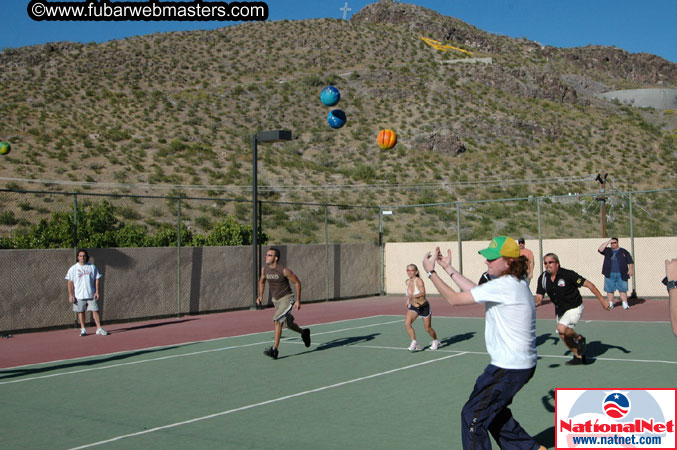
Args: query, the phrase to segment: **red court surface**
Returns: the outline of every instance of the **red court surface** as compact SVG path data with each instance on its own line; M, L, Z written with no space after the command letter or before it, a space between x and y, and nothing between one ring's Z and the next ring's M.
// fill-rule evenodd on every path
M0 369L33 364L179 344L268 331L272 330L272 308L178 317L138 322L111 324L104 326L110 334L106 336L94 335L95 327L88 328L89 335L80 338L78 328L15 334L10 338L0 339ZM302 304L301 310L293 314L301 326L380 315L405 315L405 297L401 295L373 297L351 300ZM630 300L631 309L625 311L618 302L612 311L605 311L596 299L586 299L582 321L632 321L665 322L669 321L667 300ZM429 297L434 316L461 317L483 317L485 307L478 305L454 307L439 297ZM537 319L554 319L554 307L547 299L537 310Z

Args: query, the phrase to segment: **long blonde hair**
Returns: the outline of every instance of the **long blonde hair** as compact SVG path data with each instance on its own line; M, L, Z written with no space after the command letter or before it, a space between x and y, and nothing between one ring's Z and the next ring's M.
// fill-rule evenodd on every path
M419 275L419 271L418 267L414 264L409 264L408 263L407 268L411 268L410 267L414 269L416 273L416 277L420 277Z
M419 271L418 267L414 264L409 264L405 267L409 268L413 268L415 271L415 276L416 278L420 278ZM407 281L406 279L405 283L408 287L410 279L412 278L407 278ZM414 281L415 283L415 280Z

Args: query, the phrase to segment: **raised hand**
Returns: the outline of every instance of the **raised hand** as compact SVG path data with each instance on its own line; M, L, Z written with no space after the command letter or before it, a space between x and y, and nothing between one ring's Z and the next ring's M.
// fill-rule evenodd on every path
M423 267L426 272L429 272L433 270L435 266L436 256L431 255L431 252L427 252L424 257L422 264Z
M452 259L451 251L449 248L447 251L447 256L443 256L441 251L440 250L438 246L436 249L437 256L437 260L438 264L446 270L450 267L451 267Z

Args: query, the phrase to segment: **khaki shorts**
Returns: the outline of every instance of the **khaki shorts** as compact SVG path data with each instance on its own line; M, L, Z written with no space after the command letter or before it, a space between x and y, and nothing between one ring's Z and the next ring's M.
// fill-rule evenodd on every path
M560 317L558 317L558 323L573 329L580 320L584 307L582 303L579 307L573 308L568 310Z
M295 298L293 294L289 294L279 299L273 299L273 304L275 307L274 321L282 323L283 325L288 322L293 322L293 317L291 314L292 308L295 302Z
M72 308L74 312L79 312L77 313L85 312L85 307L87 311L99 311L98 302L94 299L76 299L73 304Z

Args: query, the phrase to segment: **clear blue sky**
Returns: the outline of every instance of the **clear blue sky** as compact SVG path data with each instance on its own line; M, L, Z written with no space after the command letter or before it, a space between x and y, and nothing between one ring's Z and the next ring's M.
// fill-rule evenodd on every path
M456 17L485 31L516 37L525 37L543 44L561 47L573 47L591 44L619 47L631 52L645 52L658 55L677 63L677 0L411 0L407 2L426 7L445 15ZM24 46L56 41L97 42L159 32L198 29L210 29L231 25L238 22L35 22L27 14L28 0L2 0L0 6L3 28L0 38L0 49ZM342 18L345 0L268 0L269 20L319 18ZM375 0L348 0L348 17ZM85 0L69 0L83 4Z

